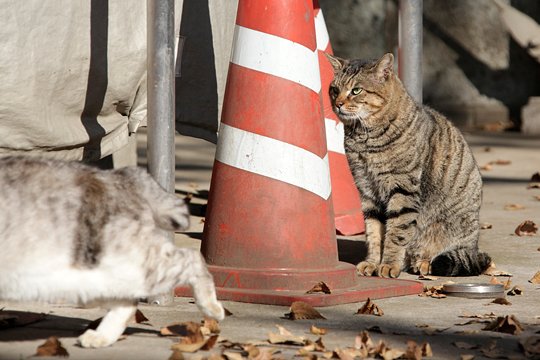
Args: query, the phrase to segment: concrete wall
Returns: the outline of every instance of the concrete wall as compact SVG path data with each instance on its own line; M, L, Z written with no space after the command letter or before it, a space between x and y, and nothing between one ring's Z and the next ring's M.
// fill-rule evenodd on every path
M530 96L540 95L540 65L510 38L502 24L497 7L492 0L424 0L424 39L423 66L424 102L448 115L457 125L475 128L493 128L509 126L519 130L521 108L526 104ZM398 26L397 0L320 0L334 51L339 57L368 58L379 57L385 52L397 52ZM540 2L527 0L511 0L511 5L540 22Z

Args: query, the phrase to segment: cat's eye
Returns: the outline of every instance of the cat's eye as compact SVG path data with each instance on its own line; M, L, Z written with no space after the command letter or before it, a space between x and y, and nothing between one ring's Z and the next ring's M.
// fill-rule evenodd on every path
M361 93L364 90L361 88L355 87L357 88L353 88L351 91L351 92L353 95L357 95Z

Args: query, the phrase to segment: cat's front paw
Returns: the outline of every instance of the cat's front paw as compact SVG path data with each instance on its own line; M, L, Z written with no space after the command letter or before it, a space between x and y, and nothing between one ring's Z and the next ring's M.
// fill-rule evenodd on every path
M112 339L95 330L89 329L85 333L78 337L78 342L81 347L88 348L99 348L109 346L113 344L117 339Z
M374 262L364 261L359 263L356 267L357 271L358 274L362 276L371 276L376 274L377 266Z
M379 276L387 278L398 278L401 272L401 266L398 264L381 264L380 266L379 264L378 272Z
M201 308L204 314L216 320L220 321L224 319L225 317L225 311L222 305L219 301L209 301L201 306Z

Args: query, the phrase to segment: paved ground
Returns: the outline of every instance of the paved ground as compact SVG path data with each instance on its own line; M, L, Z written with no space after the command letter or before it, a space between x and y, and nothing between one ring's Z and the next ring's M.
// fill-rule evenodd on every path
M328 350L341 349L354 346L356 334L367 329L374 341L383 341L390 348L405 349L407 340L430 344L434 359L460 359L463 354L472 354L475 359L494 358L525 358L518 342L540 337L540 286L527 282L540 268L540 236L520 237L513 234L517 225L527 219L540 224L540 201L534 197L540 194L540 189L526 189L532 174L540 170L540 141L515 134L468 134L468 138L479 164L484 165L499 160L510 164L492 164L490 170L484 170L484 203L481 215L483 222L491 224L491 229L481 230L481 248L490 253L498 269L512 274L511 283L523 288L523 295L506 297L512 305L489 304L491 300L449 297L440 299L415 295L374 300L383 311L383 316L353 315L364 303L360 303L318 308L327 320L310 320L292 321L282 318L288 311L288 307L225 302L225 307L234 314L221 323L221 339L245 343L260 343L267 341L269 332L277 332L275 325L284 326L294 334L314 340L318 337L309 333L310 325L329 329L322 341ZM173 305L163 306L140 305L151 325L130 324L125 339L106 349L90 350L75 347L75 338L88 323L104 314L102 309L83 309L65 306L8 303L0 302L0 308L46 314L45 319L24 327L0 328L0 360L27 358L35 353L37 346L50 336L58 336L72 359L168 359L171 354L170 346L179 339L159 337L158 332L161 327L175 322L192 321L198 322L203 318L189 298L175 298ZM179 245L196 248L200 246L203 210L210 179L214 146L196 139L179 137L177 143L177 191L194 193L192 227L184 234L177 234L176 240ZM525 329L517 335L481 330L486 325L481 323L457 325L474 319L459 317L465 314L481 315L491 313L501 317L513 314ZM299 350L298 346L272 346L281 352L274 356L289 359ZM199 351L193 354L183 354L187 358L201 358L223 351L223 347L218 346L210 351ZM456 282L488 282L491 277L481 276L474 278L454 278ZM342 237L338 240L341 245L362 241L364 236ZM340 246L340 256L343 260L354 258L354 254L344 252L352 246ZM423 281L426 286L438 285L450 279L440 278L434 281ZM507 204L521 204L524 210L504 210ZM416 276L404 274L403 278L415 280ZM139 139L144 145L144 135ZM324 353L316 353L321 359ZM503 282L509 278L499 277Z

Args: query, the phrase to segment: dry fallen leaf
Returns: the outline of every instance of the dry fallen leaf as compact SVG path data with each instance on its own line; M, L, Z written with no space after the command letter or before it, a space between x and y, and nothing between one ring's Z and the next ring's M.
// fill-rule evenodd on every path
M540 173L538 172L534 173L531 177L530 182L540 182Z
M331 291L327 284L321 281L321 282L318 283L309 290L305 293L307 294L320 293L328 294L331 294Z
M515 234L519 236L531 236L536 234L538 230L538 227L533 221L527 220L519 224L515 230Z
M138 309L137 309L134 316L136 324L137 323L142 323L147 322L150 320Z
M314 325L311 325L310 330L311 333L315 335L325 335L327 333L327 329L323 328L319 328Z
M361 308L359 308L355 314L383 316L385 314L384 313L381 308L377 306L374 302L373 303L369 297L367 300Z
M57 356L68 357L69 355L66 349L62 345L60 341L59 341L57 337L51 336L45 341L42 345L38 346L36 354L33 356Z
M536 182L534 183L529 183L527 187L529 189L535 189L540 188L540 182Z
M520 286L516 285L506 294L512 296L518 295L522 295L523 294L523 290Z
M442 285L437 285L439 286L425 287L424 286L423 292L418 296L425 297L437 298L439 299L448 297L442 291Z
M506 299L507 298L496 298L490 303L502 305L511 305L513 304Z
M492 224L488 223L481 223L480 225L480 229L483 230L488 229L492 229L493 225L492 227Z
M526 209L524 208L526 207L520 204L507 204L506 206L505 204L504 210L513 211Z
M192 353L201 350L206 351L212 349L218 339L218 335L214 335L205 340L204 337L201 341L192 342L192 339L186 337L182 337L179 342L172 345L170 349L174 351L176 350L184 352L188 352Z
M291 320L314 319L327 319L322 315L310 305L304 302L300 301L296 301L291 304L289 313L285 314L285 317Z
M272 344L285 344L300 345L304 345L305 339L304 337L294 335L285 328L279 325L276 325L280 333L274 333L270 332L268 335L269 339L267 340Z
M503 285L504 290L508 290L510 287L511 283L511 279L509 278L505 281L503 282L494 276L492 276L490 280L491 285L492 284L499 285Z
M524 330L520 323L514 315L508 315L503 317L499 317L491 322L484 328L482 330L492 331L506 333L516 335L520 333Z
M200 342L204 340L204 337L200 329L202 326L194 322L188 321L188 322L172 324L165 327L161 328L160 333L163 336L180 336L184 338L187 338L189 342L194 343Z
M534 196L533 196L535 200L540 201L540 195L536 195Z
M174 349L172 353L168 359L169 360L184 360L184 358L183 354L180 350Z
M460 360L473 360L475 356L470 354L464 354L460 355Z
M535 284L540 284L540 271L536 272L533 276L529 281L530 283Z
M488 267L482 274L484 275L495 276L511 277L514 276L510 273L506 271L501 270L497 270L495 263L492 261Z
M208 333L204 335L213 334L218 334L220 333L220 329L218 321L214 319L208 318L205 317L203 321L202 322L201 330L204 334L206 332Z

